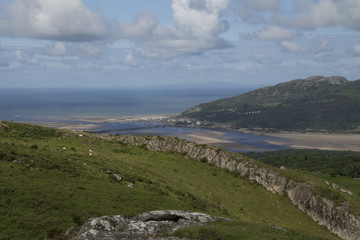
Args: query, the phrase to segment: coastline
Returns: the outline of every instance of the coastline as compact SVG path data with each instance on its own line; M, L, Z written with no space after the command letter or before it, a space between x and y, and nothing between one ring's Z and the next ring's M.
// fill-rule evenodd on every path
M308 132L304 133L296 132L277 132L279 133L243 130L237 130L226 128L211 128L182 126L184 127L203 130L205 131L182 134L176 136L201 144L214 145L224 148L239 149L245 149L248 151L268 151L264 148L245 145L228 139L223 139L224 133L220 132L223 130L254 135L260 135L275 138L266 141L267 143L281 147L297 149L314 149L325 150L348 151L355 151L360 152L360 134L352 133L326 133ZM116 123L150 123L175 127L183 127L181 126L174 126L168 122L174 115L141 115L137 116L125 116L111 117L107 116L89 117L77 117L64 119L66 122L52 123L33 123L42 126L79 131L95 131L107 124Z

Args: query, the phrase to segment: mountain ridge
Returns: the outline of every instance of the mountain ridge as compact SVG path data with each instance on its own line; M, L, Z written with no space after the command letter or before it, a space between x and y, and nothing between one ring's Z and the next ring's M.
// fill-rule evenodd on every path
M316 76L303 79L297 79L272 86L258 89L236 96L217 100L192 107L178 116L178 119L190 119L194 121L201 121L204 126L210 126L214 124L228 126L233 129L245 128L252 129L264 129L298 131L338 131L359 130L360 124L360 80L350 81L343 77L337 76L330 77Z

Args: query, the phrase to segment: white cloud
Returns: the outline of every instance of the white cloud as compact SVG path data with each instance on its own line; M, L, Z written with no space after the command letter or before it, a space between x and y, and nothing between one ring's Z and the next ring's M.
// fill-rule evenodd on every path
M333 50L333 48L329 45L327 40L323 37L317 37L318 46L317 47L317 51L320 52L328 52Z
M224 32L230 27L226 21L221 20L222 14L226 11L229 6L229 0L173 0L171 5L173 10L173 16L176 26L168 26L160 25L158 20L152 12L146 12L137 16L135 20L129 24L118 24L118 36L122 38L128 39L134 42L136 49L135 53L146 57L157 58L170 58L182 55L200 54L210 49L214 49L228 47L229 43L217 35Z
M97 57L103 54L105 50L106 44L107 43L101 42L88 42L86 43L80 43L76 44L77 45L79 45L76 47L78 50L77 54L83 57ZM75 45L75 44L74 43L73 46Z
M280 44L281 48L286 52L298 53L299 52L305 52L306 50L306 48L300 46L296 43L291 41L281 41Z
M355 45L354 48L354 52L358 54L360 54L360 43L359 45Z
M54 43L49 52L51 54L49 55L58 56L63 56L67 54L67 50L66 46L64 42L57 42L55 43Z
M49 39L65 41L86 41L106 38L108 33L108 27L102 15L97 13L93 13L79 0L15 0L12 4L6 6L6 18L0 20L0 31L3 35L15 37Z
M83 4L82 0L16 0L7 3L4 8L5 13L3 19L0 19L0 33L4 36L53 40L59 41L48 48L46 54L54 56L63 56L74 55L71 43L80 42L79 49L74 52L83 56L93 57L101 55L105 45L89 43L121 39L125 39L134 43L135 53L148 57L167 58L185 55L200 54L208 50L227 47L231 44L218 36L229 28L229 22L222 20L222 15L229 8L230 0L172 0L171 4L175 25L161 25L155 15L150 11L139 14L132 23L121 23L117 20L107 21L101 13L92 12Z
M277 0L245 0L244 2L250 5L253 9L261 11L268 11L273 10L277 8L279 4L279 1Z
M89 42L72 43L66 42L52 42L47 47L38 49L38 52L42 54L57 57L70 57L91 58L98 57L104 54L106 48L108 43L103 41L93 41Z
M31 65L36 65L40 63L39 60L27 54L20 50L16 50L14 51L14 55L16 59L16 60L22 64Z
M351 50L352 55L356 56L360 56L360 44L358 44L354 46Z
M154 37L155 32L158 28L159 23L158 20L155 15L154 12L148 11L138 15L135 20L131 23L118 23L118 37L123 38L129 39L135 41L140 41Z
M335 59L327 52L320 52L316 54L313 57L316 61L321 62L333 62L337 60Z
M279 6L279 1L277 0L242 0L240 1L233 1L232 3L236 13L240 16L243 21L249 24L259 24L264 23L268 21L266 17L262 14L265 12L275 12Z
M272 57L268 57L263 54L259 53L253 53L253 56L252 57L255 62L261 64L279 64L282 62L280 61L279 60Z
M279 17L279 21L286 25L291 26L298 27L306 29L313 29L319 27L324 27L340 25L350 28L357 31L360 31L360 13L360 0L321 0L317 1L305 0L297 0L295 4L295 11L296 17L292 18L286 17Z
M282 28L274 25L270 25L272 26L268 26L263 30L262 30L255 32L255 36L260 39L263 40L286 40L291 39L293 38L293 34L291 30Z
M172 0L172 6L174 13L174 19L177 24L179 28L185 32L189 32L193 36L200 39L205 38L211 38L215 35L220 33L226 31L228 27L227 23L220 20L220 15L228 8L229 4L229 0Z
M8 67L9 65L8 54L2 51L1 47L0 49L0 68L3 67Z
M317 40L317 44L315 47L313 58L317 61L322 62L331 62L335 61L334 57L329 53L333 51L333 49L329 44L327 40L323 37L318 36L316 40Z
M134 57L132 53L131 52L129 53L125 56L124 63L128 66L134 67L138 66L138 64Z

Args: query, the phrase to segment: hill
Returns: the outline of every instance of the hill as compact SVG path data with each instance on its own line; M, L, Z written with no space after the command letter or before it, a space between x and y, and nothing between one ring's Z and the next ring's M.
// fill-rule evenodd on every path
M263 88L233 97L218 100L193 107L181 114L178 118L187 120L184 122L192 122L201 121L201 125L208 126L213 125L223 127L228 127L234 129L240 129L244 128L261 130L265 129L270 130L305 131L359 131L360 127L360 80L354 81L349 81L342 77L328 77L316 76L305 79L299 79L279 84L275 86ZM178 124L182 124L182 120Z
M58 239L69 227L82 225L87 218L117 214L127 216L154 210L167 209L195 211L228 218L234 221L215 224L203 227L180 230L176 235L190 238L227 239L339 239L324 228L315 223L312 218L345 239L355 239L359 236L360 222L358 218L360 210L358 195L340 191L344 186L340 183L336 189L330 186L319 176L303 172L277 169L257 162L239 154L231 153L215 147L210 147L170 137L117 136L89 134L0 121L0 239L44 239L44 237Z

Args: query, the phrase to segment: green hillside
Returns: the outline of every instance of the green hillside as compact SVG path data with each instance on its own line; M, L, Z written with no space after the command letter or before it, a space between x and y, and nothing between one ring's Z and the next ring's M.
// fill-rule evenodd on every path
M192 159L180 153L170 152L156 152L125 144L108 137L99 138L92 134L80 133L15 123L0 121L0 239L42 239L46 236L55 238L72 226L80 225L90 217L106 215L133 215L152 210L169 209L197 211L229 218L235 220L228 223L218 223L205 227L179 231L176 235L212 239L339 239L315 223L303 212L297 209L286 196L271 193L254 181L245 180L233 173L206 163Z
M222 125L235 129L240 129L238 128L298 131L319 131L323 130L330 131L359 131L360 127L360 80L354 81L348 81L342 77L323 77L319 76L305 79L300 79L278 84L277 86L263 88L237 96L199 105L191 108L179 116L179 118L188 118L197 121L202 121L203 125Z

